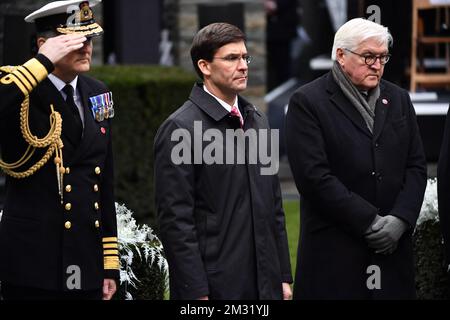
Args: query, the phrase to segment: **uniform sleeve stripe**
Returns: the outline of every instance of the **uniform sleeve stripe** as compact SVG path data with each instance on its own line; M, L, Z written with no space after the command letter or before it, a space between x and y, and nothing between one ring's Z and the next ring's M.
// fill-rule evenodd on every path
M117 237L106 237L101 240L105 243L106 242L117 242L118 238L117 240Z
M105 270L119 270L119 263L116 263L112 264L105 264L104 267Z
M38 82L36 78L32 75L28 69L22 66L21 65L18 69L27 79L33 87L37 86Z
M22 72L19 67L17 70L15 70L13 74L23 82L29 91L30 93L34 87L34 86L29 80L23 72Z
M117 249L115 250L104 250L103 253L105 255L118 255L118 251Z
M116 248L116 249L118 248L118 244L116 243L104 243L103 246L104 249L112 248Z
M27 90L26 86L22 83L20 79L13 74L8 75L19 88L22 91L25 96L28 96L29 94L29 90Z
M105 270L119 270L120 268L118 261L117 263L109 264L105 264L104 267Z
M39 83L39 81L35 76L26 66L27 65L22 65L22 67L26 70L27 70L28 73L32 76L36 83Z
M40 82L46 78L48 74L47 70L36 58L32 58L23 65L35 78L38 82Z
M21 81L22 84L27 88L28 92L31 92L33 88L33 87L23 74L18 70L17 70L12 73L13 77L14 76Z
M110 269L119 270L120 268L119 260L117 256L113 257L104 257L104 269Z

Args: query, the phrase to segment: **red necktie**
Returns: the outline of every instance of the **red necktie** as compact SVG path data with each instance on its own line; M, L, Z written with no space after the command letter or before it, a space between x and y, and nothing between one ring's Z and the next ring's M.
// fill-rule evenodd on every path
M230 112L231 116L236 117L238 117L239 118L240 126L242 129L243 127L244 122L236 106L233 106Z

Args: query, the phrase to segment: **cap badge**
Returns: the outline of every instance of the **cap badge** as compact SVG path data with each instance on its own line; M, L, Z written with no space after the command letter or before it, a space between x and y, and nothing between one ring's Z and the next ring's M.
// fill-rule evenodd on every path
M81 22L88 21L92 19L93 19L93 14L88 2L83 2L80 6L80 20Z

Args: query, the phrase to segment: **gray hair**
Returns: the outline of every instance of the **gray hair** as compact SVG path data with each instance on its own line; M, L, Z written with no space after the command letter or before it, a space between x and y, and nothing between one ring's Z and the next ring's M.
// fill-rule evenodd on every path
M377 40L381 44L391 48L393 42L393 38L388 29L388 28L374 22L361 18L356 18L351 20L350 20L340 27L337 31L334 38L334 42L332 50L332 60L336 60L336 52L338 48L346 48L350 50L356 50L360 43L370 38Z

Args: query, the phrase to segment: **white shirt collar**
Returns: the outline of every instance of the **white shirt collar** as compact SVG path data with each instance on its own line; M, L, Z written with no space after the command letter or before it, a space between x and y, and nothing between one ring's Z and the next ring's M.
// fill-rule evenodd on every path
M49 74L48 77L49 79L57 89L57 90L61 92L61 90L65 87L67 83L66 83L53 74ZM77 76L68 84L71 85L73 87L74 91L75 92L76 92L78 76Z
M69 84L73 87L74 91L74 101L80 115L81 120L84 127L84 116L83 105L81 101L81 97L78 94L76 89L77 85L78 76L76 76ZM61 94L63 99L66 100L67 96L65 92L61 90L68 84L54 75L49 73L48 77L53 84Z
M232 106L227 103L213 94L207 89L205 85L203 85L203 88L206 92L214 97L228 112L231 112ZM236 99L234 105L235 106L236 106L240 114L240 111L238 105L238 99L236 95Z

